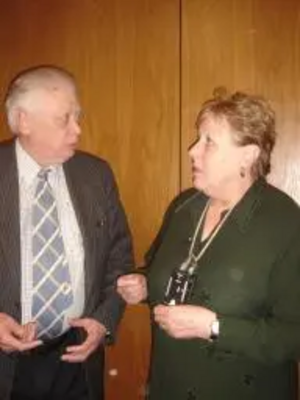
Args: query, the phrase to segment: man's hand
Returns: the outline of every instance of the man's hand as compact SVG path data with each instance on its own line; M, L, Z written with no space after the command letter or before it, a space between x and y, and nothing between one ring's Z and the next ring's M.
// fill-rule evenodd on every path
M171 337L185 339L196 338L209 339L211 332L211 324L216 318L216 314L210 310L199 306L187 305L167 306L159 305L154 308L154 317L159 326L168 333Z
M147 285L145 276L135 273L124 275L119 277L117 283L117 291L128 304L136 304L147 298Z
M95 320L90 318L82 318L80 319L73 319L69 321L70 327L80 328L84 330L87 336L83 343L79 345L70 346L66 348L66 353L60 358L64 361L72 363L83 362L88 358L90 354L94 352L104 338L106 333L106 328L102 324Z
M40 340L36 340L35 335L35 323L29 323L25 325L21 325L8 315L4 313L0 313L0 349L6 353L27 351L33 349L43 343Z

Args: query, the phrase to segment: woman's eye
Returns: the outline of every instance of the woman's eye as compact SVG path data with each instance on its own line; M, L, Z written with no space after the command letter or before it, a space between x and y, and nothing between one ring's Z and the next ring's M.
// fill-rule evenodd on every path
M207 136L205 139L205 144L208 145L212 145L213 143L212 139L211 138Z

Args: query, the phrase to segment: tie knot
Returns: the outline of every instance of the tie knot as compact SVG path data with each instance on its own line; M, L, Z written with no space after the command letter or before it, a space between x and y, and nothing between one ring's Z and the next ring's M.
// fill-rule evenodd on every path
M45 168L41 169L38 173L38 177L41 181L42 180L46 181L48 178L49 172L50 174L50 169L48 168Z

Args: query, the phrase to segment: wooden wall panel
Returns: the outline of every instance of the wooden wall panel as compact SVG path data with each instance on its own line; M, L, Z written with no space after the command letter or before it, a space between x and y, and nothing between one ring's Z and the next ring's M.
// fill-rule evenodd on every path
M48 63L58 64L72 70L79 82L84 113L81 148L104 157L110 161L115 172L133 233L137 263L141 264L143 253L149 245L161 221L162 214L170 200L179 190L179 117L179 0L42 0L0 0L0 95L2 99L7 82L18 70L35 64ZM117 344L108 354L107 377L107 400L129 399L133 400L142 398L147 371L150 338L148 312L145 306L129 307L122 323ZM1 138L9 136L1 113Z
M225 86L230 90L244 90L263 95L271 101L277 114L279 138L274 155L272 174L269 179L288 192L300 202L300 171L298 159L300 140L299 128L300 124L299 102L300 94L299 71L300 37L300 4L298 0L242 0L183 0L182 6L182 129L184 133L182 137L183 161L182 176L183 186L190 186L190 167L186 152L187 145L194 139L194 120L202 102L211 96L213 88L217 86Z

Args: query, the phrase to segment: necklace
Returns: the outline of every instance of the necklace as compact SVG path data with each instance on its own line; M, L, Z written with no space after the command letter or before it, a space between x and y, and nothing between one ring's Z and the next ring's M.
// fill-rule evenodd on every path
M194 272L197 267L197 264L208 248L230 215L234 207L230 208L214 230L208 239L205 244L201 249L198 254L195 254L194 251L197 237L201 226L207 213L208 209L210 205L210 200L208 200L206 206L201 214L196 227L189 250L188 255L186 259L181 265L179 269L181 271L187 271L190 275Z

